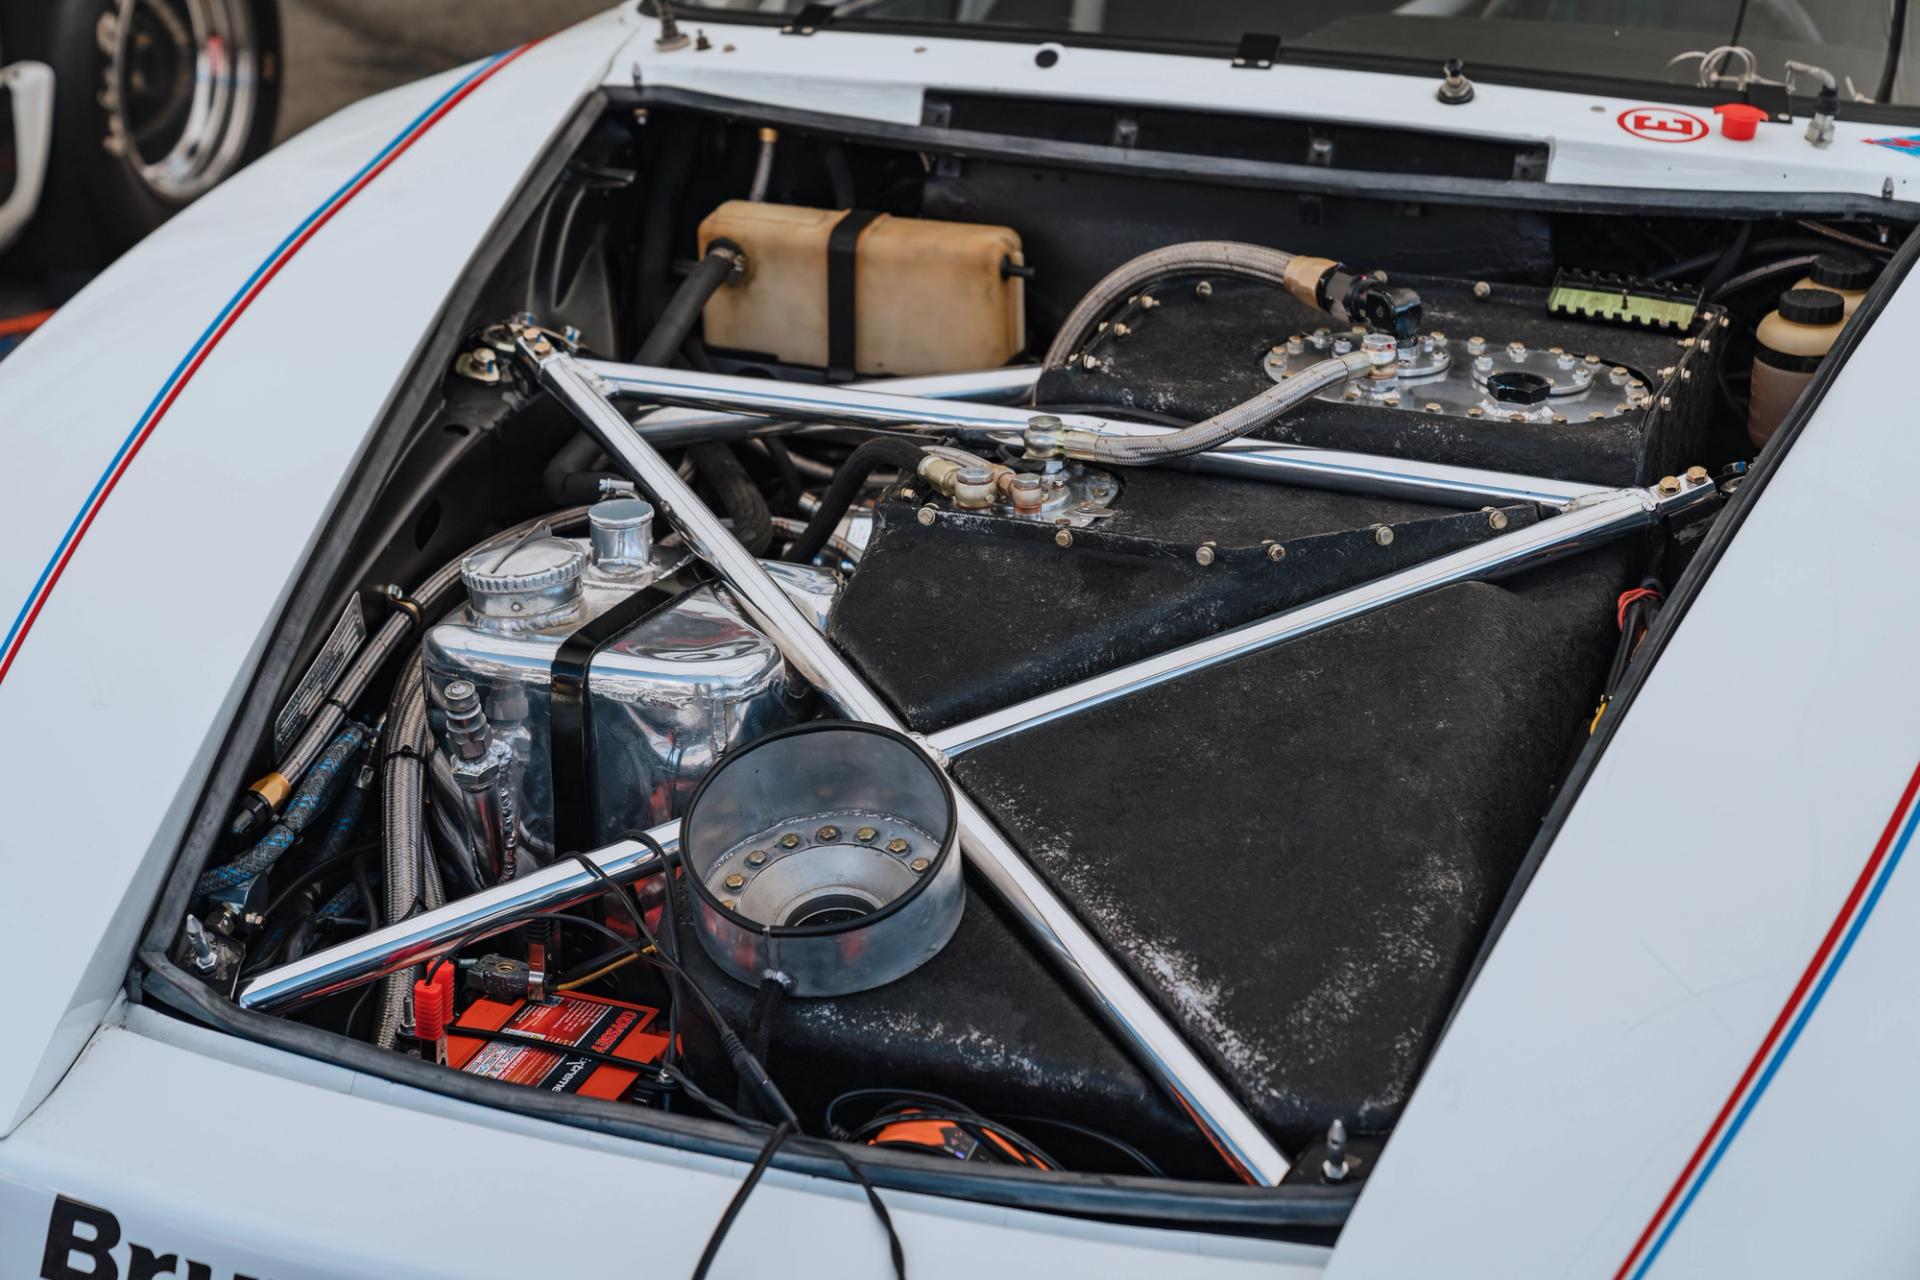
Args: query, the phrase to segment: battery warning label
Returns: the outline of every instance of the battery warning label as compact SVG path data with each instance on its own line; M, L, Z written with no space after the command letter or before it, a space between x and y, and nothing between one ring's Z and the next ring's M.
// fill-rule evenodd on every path
M644 1065L657 1060L667 1044L667 1036L649 1030L658 1013L652 1008L564 992L554 1004L478 1000L463 1013L448 1035L449 1064L468 1073L549 1091L613 1100L623 1096L640 1074L599 1060L606 1055ZM553 1049L461 1034L462 1029L508 1032L518 1038L552 1043Z

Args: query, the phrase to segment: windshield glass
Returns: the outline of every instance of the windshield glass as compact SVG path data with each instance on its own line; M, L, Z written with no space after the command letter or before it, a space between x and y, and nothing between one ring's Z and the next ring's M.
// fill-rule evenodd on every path
M1505 70L1664 84L1699 84L1702 56L1720 50L1711 69L1723 74L1718 87L1737 88L1742 75L1775 84L1788 80L1787 60L1812 64L1833 74L1842 100L1911 103L1920 96L1902 47L1891 38L1895 12L1907 9L1902 0L1184 0L847 0L835 8L838 21L957 25L1068 36L1103 37L1192 49L1203 44L1231 49L1245 33L1276 35L1293 55L1366 55L1439 64L1458 57L1473 71ZM798 0L710 0L705 4L677 3L676 10L791 14L803 7ZM1812 96L1821 86L1820 77L1803 69L1791 78L1795 95ZM1724 52L1727 45L1750 51L1752 61Z

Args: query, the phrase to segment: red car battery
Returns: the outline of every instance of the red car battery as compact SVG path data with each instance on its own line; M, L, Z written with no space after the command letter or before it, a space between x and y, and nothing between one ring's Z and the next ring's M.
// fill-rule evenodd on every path
M658 1061L668 1042L667 1034L650 1030L658 1016L656 1009L588 995L564 992L551 1004L483 999L474 1001L448 1030L448 1065L465 1072L554 1092L611 1100L628 1098L643 1066ZM461 1034L462 1030L511 1033L516 1041ZM589 1055L610 1056L637 1064L631 1071ZM528 1039L552 1043L551 1050L520 1042Z

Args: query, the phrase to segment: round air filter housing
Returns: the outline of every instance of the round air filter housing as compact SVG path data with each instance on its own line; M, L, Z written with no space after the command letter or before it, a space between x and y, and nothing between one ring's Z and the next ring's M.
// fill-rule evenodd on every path
M710 957L731 976L755 985L770 971L784 975L794 996L831 996L872 989L909 973L942 949L958 927L963 901L956 807L950 783L917 746L891 729L849 722L816 721L758 739L720 761L696 790L682 821L681 857L694 894L699 939Z

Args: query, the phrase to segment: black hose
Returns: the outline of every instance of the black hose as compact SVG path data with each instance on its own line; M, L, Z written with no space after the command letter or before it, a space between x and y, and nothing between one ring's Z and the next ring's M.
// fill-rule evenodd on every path
M761 441L779 478L780 488L780 500L783 513L799 514L798 502L805 487L785 442L776 437L770 436Z
M773 518L765 498L730 445L712 441L689 445L685 453L696 470L713 488L726 514L731 518L733 535L756 557L765 552L773 537Z
M649 367L669 365L698 321L707 302L740 268L744 257L738 245L726 239L715 239L685 278L666 305L634 358L634 363Z
M1752 257L1769 254L1814 253L1834 251L1831 243L1809 237L1802 236L1763 239L1752 241L1745 246L1741 256ZM1699 271L1710 268L1720 262L1727 249L1722 248L1681 260L1653 272L1651 278L1655 280L1681 280Z
M1746 256L1752 237L1753 223L1742 222L1733 242L1724 252L1701 284L1703 292L1710 296L1732 275L1735 269Z
M637 364L649 366L668 365L697 322L707 301L729 280L741 260L738 246L726 240L716 240L669 300L634 359ZM548 462L543 476L546 492L557 504L570 505L595 501L599 496L603 473L591 469L600 452L597 442L583 431L570 439ZM724 487L718 476L708 474L717 489ZM768 537L772 534L769 516Z
M647 196L636 263L635 310L638 331L652 332L657 316L664 311L671 280L675 225L687 180L692 166L696 128L690 121L674 127L668 135Z
M831 188L835 208L845 210L857 208L857 193L847 153L843 144L836 140L826 139L821 142L822 156Z
M1720 301L1741 290L1766 281L1775 276L1805 274L1810 271L1819 255L1802 255L1754 268L1742 274L1723 281L1708 292L1707 296L1710 301Z
M789 550L786 558L794 563L807 564L825 548L869 476L882 466L892 466L910 476L915 473L924 455L920 447L908 441L889 436L878 437L863 444L852 453L836 472L821 502L805 529Z

